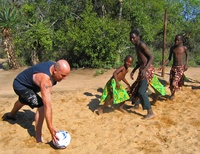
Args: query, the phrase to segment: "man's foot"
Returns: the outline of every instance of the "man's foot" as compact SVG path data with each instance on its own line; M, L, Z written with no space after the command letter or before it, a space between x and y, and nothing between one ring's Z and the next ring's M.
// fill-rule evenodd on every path
M99 108L95 110L95 113L99 115L102 114L103 114L103 109L101 108Z
M12 120L12 121L16 121L16 118L9 115L9 113L5 113L2 118L4 122L5 121Z
M37 143L42 142L43 144L43 138L41 137L36 137L36 141Z
M145 115L143 119L146 120L154 118L156 116L153 114L147 114L146 117Z

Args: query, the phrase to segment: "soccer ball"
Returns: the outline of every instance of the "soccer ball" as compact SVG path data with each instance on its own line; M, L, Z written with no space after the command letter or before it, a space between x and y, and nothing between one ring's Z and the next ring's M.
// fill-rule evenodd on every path
M54 142L53 143L57 148L62 149L66 148L70 143L71 139L71 137L69 133L65 131L61 130L59 130L56 134L56 136L60 139L55 141L57 142L52 141Z

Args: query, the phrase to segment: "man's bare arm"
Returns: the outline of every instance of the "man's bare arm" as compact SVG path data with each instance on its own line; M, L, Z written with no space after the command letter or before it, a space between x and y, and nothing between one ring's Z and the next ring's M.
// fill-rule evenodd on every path
M52 113L51 98L52 84L50 79L48 75L41 73L37 73L39 74L35 74L33 78L34 82L40 87L41 93L42 98L44 106L44 114L47 125L48 128L51 134L53 139L55 140L56 138L56 131L53 126L52 123Z

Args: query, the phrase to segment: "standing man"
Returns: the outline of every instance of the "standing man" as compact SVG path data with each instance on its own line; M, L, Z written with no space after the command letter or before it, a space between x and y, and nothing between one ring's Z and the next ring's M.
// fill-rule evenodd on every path
M47 126L54 141L58 139L56 135L56 130L53 126L52 121L52 111L51 102L52 98L51 97L52 87L58 82L59 82L64 79L69 75L70 71L70 67L69 63L65 60L60 60L56 62L51 62L51 61L40 63L25 70L20 73L14 80L13 84L13 88L15 92L19 97L19 98L14 105L13 108L10 113L6 114L4 118L4 120L16 120L15 116L18 110L22 108L25 104L26 105L30 106L33 110L33 108L38 108L35 115L35 125L36 135L35 133L36 142L43 142L42 133L42 127L44 119L45 117L47 125ZM36 93L41 92L41 97Z
M184 80L184 70L185 72L188 68L188 54L187 47L183 45L183 36L180 34L179 34L175 36L174 44L170 49L170 53L168 59L166 60L161 68L162 69L165 65L169 63L172 57L173 57L173 63L170 72L170 87L171 95L169 99L172 100L174 99L175 95L175 91L180 89L180 87L182 87Z
M130 76L133 80L133 76L136 70L139 68L139 71L138 76L135 82L132 84L130 93L132 101L140 101L142 105L143 109L143 110L147 110L147 115L143 117L145 118L143 119L150 119L154 117L155 116L151 107L150 100L149 102L148 96L146 92L149 83L153 77L155 69L153 68L152 64L154 57L150 52L148 48L145 43L140 40L140 36L138 31L136 30L132 30L130 33L130 40L135 46L136 51L137 59L138 60L135 67L132 71L130 75Z

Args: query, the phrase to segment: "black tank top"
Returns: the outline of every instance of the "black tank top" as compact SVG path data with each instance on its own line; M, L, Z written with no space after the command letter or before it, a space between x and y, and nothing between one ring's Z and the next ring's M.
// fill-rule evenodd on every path
M37 64L21 72L14 80L13 84L13 88L16 90L23 90L28 88L34 90L32 91L38 92L40 91L40 87L37 86L33 81L33 74L38 73L42 73L47 74L50 78L52 82L52 85L54 85L58 82L53 81L52 77L49 70L50 68L54 63L55 62L47 61L49 62L45 62Z

